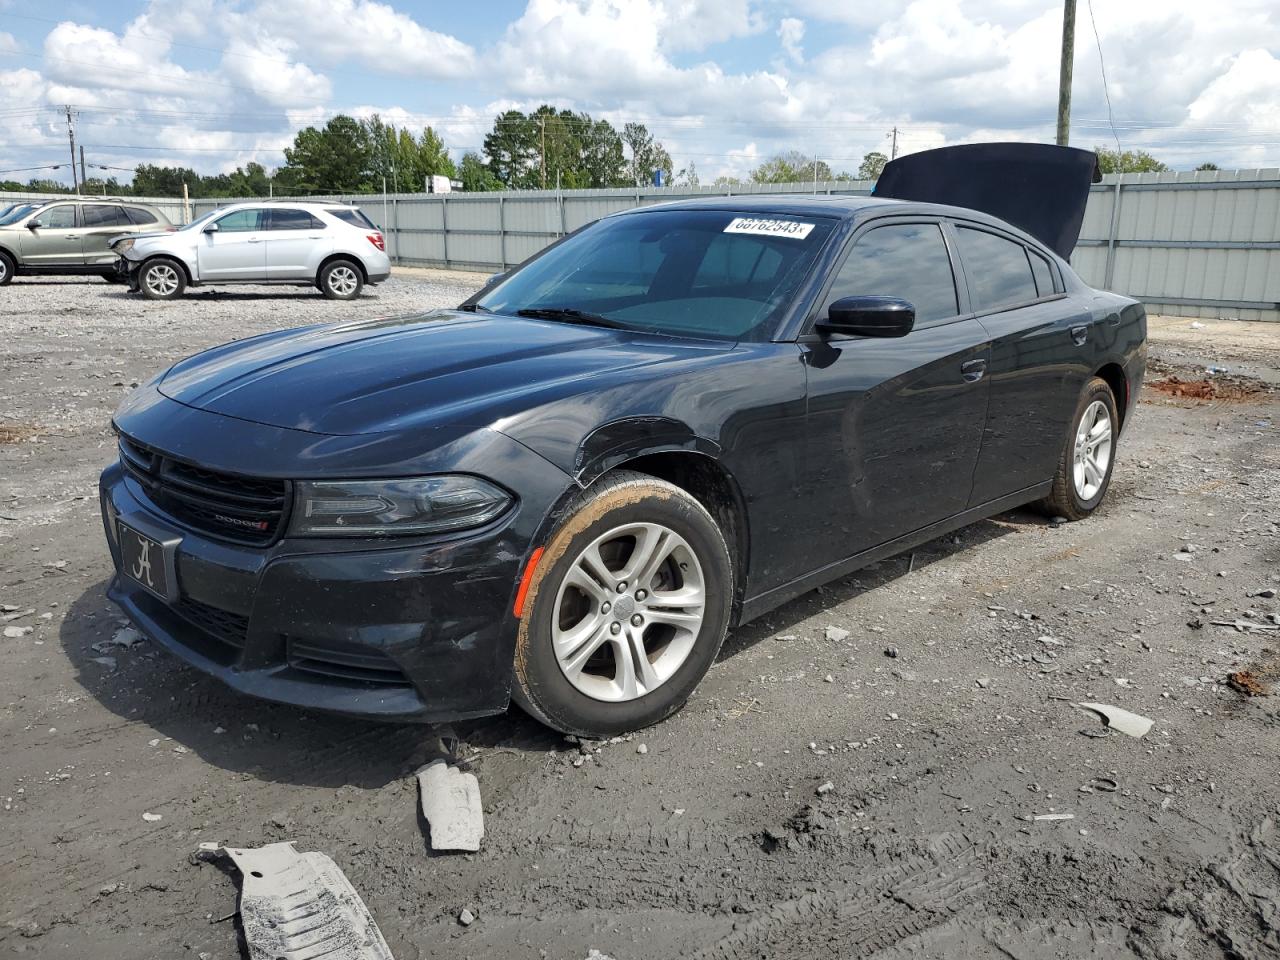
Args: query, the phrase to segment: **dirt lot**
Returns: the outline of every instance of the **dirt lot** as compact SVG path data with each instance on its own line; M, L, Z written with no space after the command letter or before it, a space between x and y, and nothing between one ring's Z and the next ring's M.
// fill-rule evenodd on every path
M437 748L435 732L313 715L238 697L150 645L104 649L121 624L103 595L109 568L96 506L96 473L115 456L108 416L130 386L197 348L272 328L458 302L477 277L406 271L355 304L330 304L312 291L242 288L158 306L97 281L22 281L0 290L0 603L7 604L0 694L0 955L117 960L239 957L235 876L191 857L202 840L250 846L288 838L332 856L364 897L398 959L475 956L583 960L593 948L618 959L679 957L1280 957L1280 695L1247 695L1226 683L1228 673L1250 670L1239 686L1263 694L1280 681L1279 601L1260 594L1280 588L1280 396L1265 389L1280 373L1280 325L1153 322L1153 388L1124 438L1109 501L1091 521L1055 527L1025 511L1000 516L809 595L731 635L721 658L685 712L631 740L577 746L515 713L455 728L482 784L488 833L479 855L435 856L426 849L412 773ZM1142 740L1110 732L1071 701L1115 703L1156 721Z

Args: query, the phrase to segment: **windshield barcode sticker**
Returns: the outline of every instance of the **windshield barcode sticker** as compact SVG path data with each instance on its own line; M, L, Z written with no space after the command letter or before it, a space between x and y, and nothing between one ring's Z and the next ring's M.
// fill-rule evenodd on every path
M799 239L806 238L816 224L786 220L739 217L731 221L722 232L772 236Z

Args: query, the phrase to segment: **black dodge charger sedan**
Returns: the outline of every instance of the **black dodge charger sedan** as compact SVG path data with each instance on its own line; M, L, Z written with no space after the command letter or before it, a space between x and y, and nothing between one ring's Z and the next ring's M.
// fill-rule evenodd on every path
M488 285L456 310L277 332L218 347L181 362L130 394L115 416L120 458L101 475L101 506L116 573L109 593L144 634L241 692L301 706L395 720L443 720L502 712L511 701L560 731L603 736L653 724L682 706L712 664L727 630L852 570L999 511L1034 502L1073 521L1094 512L1107 491L1119 435L1135 405L1145 362L1145 312L1137 301L1088 288L1069 266L1094 168L1092 153L1026 145L977 145L916 154L888 165L873 197L713 197L641 208L589 224Z

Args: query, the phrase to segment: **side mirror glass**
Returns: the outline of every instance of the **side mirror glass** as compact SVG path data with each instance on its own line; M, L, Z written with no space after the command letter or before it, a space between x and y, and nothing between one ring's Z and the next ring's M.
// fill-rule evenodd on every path
M34 219L27 222L27 228L32 230L40 228L42 225L38 219Z
M491 286L507 276L507 271L493 274L485 281L485 286Z
M915 316L914 306L909 302L900 298L880 296L853 296L839 299L830 305L827 317L816 322L816 329L821 333L868 337L893 338L906 336L913 328Z
M215 233L219 231L219 227L218 223L214 222L204 227L203 230L204 233Z

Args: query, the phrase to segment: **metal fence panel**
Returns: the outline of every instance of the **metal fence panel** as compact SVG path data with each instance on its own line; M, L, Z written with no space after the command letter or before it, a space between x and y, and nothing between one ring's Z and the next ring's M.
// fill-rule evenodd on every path
M1110 175L1092 188L1073 265L1088 284L1142 298L1152 311L1187 315L1280 321L1280 169ZM521 262L561 236L602 217L628 209L692 197L772 193L864 195L871 191L872 183L843 181L830 183L756 184L721 187L632 188L572 191L518 191L478 194L340 196L302 199L357 203L386 232L388 251L397 262L496 271ZM135 199L161 208L175 223L183 222L182 202L174 198ZM191 200L192 218L237 201L232 199ZM59 199L55 194L0 194L0 203L29 199Z

